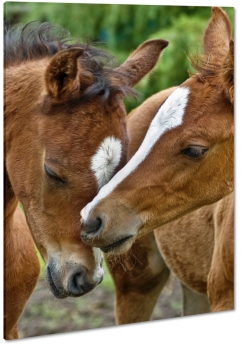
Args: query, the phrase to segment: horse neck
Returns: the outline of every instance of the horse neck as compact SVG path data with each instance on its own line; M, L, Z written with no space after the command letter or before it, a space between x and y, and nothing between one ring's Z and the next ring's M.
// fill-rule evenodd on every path
M10 179L8 175L8 161L12 151L12 147L22 146L22 142L29 141L29 146L31 147L36 144L30 139L37 136L30 134L36 130L36 120L34 120L34 115L42 94L43 82L43 76L45 68L45 60L41 60L36 62L29 62L13 67L6 68L4 74L5 78L4 89L5 96L4 101L4 147L5 151L4 160L5 190L5 198L4 202L5 208L5 223L10 222L18 205L18 201L13 190ZM20 147L20 153L23 149Z

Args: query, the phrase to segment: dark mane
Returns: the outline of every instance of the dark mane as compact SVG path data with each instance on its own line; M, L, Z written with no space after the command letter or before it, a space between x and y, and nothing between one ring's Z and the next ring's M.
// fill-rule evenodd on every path
M50 57L66 46L67 38L69 34L61 28L52 25L48 23L44 23L40 24L36 22L31 22L24 26L17 25L9 28L5 25L4 38L4 61L5 67L13 65L17 65L25 61L39 59L46 57Z
M5 25L4 38L4 67L16 66L27 61L38 60L47 57L51 57L59 51L65 49L75 47L80 47L84 49L84 54L81 59L85 69L91 72L95 79L95 83L80 97L87 100L100 93L104 99L107 99L112 92L121 92L125 95L136 95L135 91L131 87L115 85L110 82L110 77L115 78L117 83L125 76L114 69L113 56L109 54L105 51L97 48L89 44L73 43L69 36L69 32L57 26L47 23L41 23L34 21L22 26L18 25L9 28Z

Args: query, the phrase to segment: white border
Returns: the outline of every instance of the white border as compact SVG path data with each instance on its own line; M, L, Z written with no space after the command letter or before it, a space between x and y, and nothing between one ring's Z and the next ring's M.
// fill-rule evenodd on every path
M235 7L236 63L236 109L235 113L236 129L236 219L236 310L232 312L227 312L187 318L175 319L118 327L77 332L6 342L1 338L0 350L3 357L10 358L19 357L32 358L81 356L89 358L103 356L126 358L143 357L193 357L197 358L226 357L239 357L244 358L250 356L249 333L249 300L250 296L249 273L250 234L249 225L249 173L249 135L250 131L249 94L245 89L249 83L249 71L248 36L250 32L249 25L249 2L242 2L220 0L210 2L206 1L202 2L202 6L227 6ZM147 1L100 1L85 1L89 3L101 3L178 5L183 6L188 5L201 6L201 1ZM1 271L3 266L1 261Z

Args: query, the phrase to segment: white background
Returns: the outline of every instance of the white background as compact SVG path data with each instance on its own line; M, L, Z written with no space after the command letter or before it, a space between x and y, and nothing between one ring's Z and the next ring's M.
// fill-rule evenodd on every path
M249 184L249 151L250 139L249 126L250 118L248 105L250 101L248 88L249 82L249 68L250 60L249 53L250 37L249 24L249 2L245 1L197 1L117 1L85 1L89 3L146 4L161 5L228 6L235 7L235 40L236 44L235 53L236 63L235 82L236 104L235 108L236 140L236 161L235 165L236 179L236 288L236 311L204 315L194 317L178 318L154 322L63 334L24 339L15 341L4 341L2 325L0 333L0 351L1 357L12 358L68 357L72 358L79 357L86 358L103 356L120 358L127 357L193 357L201 358L212 357L230 357L241 358L250 357L249 301L250 297L249 274L250 270L248 265L250 261L249 246L250 239L249 230L250 217ZM0 308L0 319L2 323L2 308ZM3 257L1 249L1 274ZM3 293L3 283L1 278L1 288Z

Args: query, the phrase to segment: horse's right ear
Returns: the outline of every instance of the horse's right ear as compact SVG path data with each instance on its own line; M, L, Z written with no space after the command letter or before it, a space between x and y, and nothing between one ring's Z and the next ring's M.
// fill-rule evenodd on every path
M128 58L121 66L117 68L117 71L125 75L123 81L126 86L132 87L136 84L148 73L153 69L156 64L163 49L168 46L168 41L160 39L150 40L146 41L139 46Z
M80 72L79 57L83 55L84 50L81 48L70 48L58 52L58 53L53 56L46 70L45 75L45 81L46 91L52 101L59 102L63 100L68 96L69 96L73 93L80 91L80 83L79 78ZM87 76L86 77L86 87L92 83L93 79Z
M232 104L234 103L234 40L230 41L229 51L226 57L225 58L220 71L221 81L225 94Z
M232 31L230 21L225 11L218 7L212 7L212 15L205 31L204 38L204 59L205 63L209 66L211 65L215 68L219 75L219 80L222 85L224 92L226 96L230 101L233 105L234 99L234 42L232 38Z

